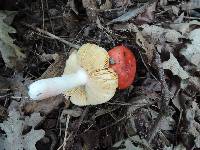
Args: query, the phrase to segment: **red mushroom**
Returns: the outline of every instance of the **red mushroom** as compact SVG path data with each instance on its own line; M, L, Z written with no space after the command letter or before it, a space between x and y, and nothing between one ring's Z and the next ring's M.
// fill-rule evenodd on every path
M109 50L108 53L110 57L110 66L118 75L118 88L120 89L124 89L130 86L133 82L135 77L136 71L136 60L134 55L131 51L131 50L126 47L122 45L123 46L119 46L112 48L114 49Z

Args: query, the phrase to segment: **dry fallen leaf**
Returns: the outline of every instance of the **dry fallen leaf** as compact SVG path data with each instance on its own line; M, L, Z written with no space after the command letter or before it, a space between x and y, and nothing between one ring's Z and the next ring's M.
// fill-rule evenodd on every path
M97 17L97 15L95 11L96 9L97 11L97 5L96 1L92 0L82 0L83 7L86 9L87 15L89 19L91 22L95 22Z
M7 78L0 76L0 90L7 89L10 87L10 82Z
M192 20L192 21L184 23L178 23L170 24L170 26L173 30L174 29L179 32L183 35L187 34L195 27L199 27L200 26L200 22L196 20Z
M200 148L200 135L198 135L195 140L195 146L198 148Z
M23 107L23 111L28 114L35 112L39 112L46 115L50 113L53 110L66 99L64 97L63 95L59 95L54 97L53 97L39 101L33 101L25 103L25 105Z
M142 84L142 88L145 92L153 94L156 92L160 92L162 88L161 89L161 84L158 80L150 78L147 77Z
M71 109L63 109L63 110L60 117L60 121L63 123L67 122L66 121L66 116L69 115L73 117L80 117L82 114L83 113L83 109L82 109L78 107L77 108Z
M190 77L188 82L188 86L191 90L192 87L192 89L197 91L200 92L200 78L196 77Z
M185 71L183 69L180 65L179 63L172 53L170 51L170 58L169 60L162 63L163 67L163 69L167 69L171 71L173 74L173 75L177 75L178 76L182 79L185 80L183 79L187 79L189 78L189 74Z
M156 7L157 2L156 4L156 2L152 4L147 8L146 9L144 13L143 11L143 13L138 15L136 18L136 20L137 24L150 23L152 22L154 18L154 14Z
M172 117L168 116L169 117L165 117L161 120L160 125L160 129L163 130L173 130L175 126L175 121Z
M52 60L54 60L58 58L58 54L57 53L53 54L48 54L44 53L41 55L39 55L40 60L43 62L48 62Z
M165 150L186 150L186 148L181 144L176 146L172 145L170 146L166 146L162 149Z
M184 38L185 37L178 32L174 30L168 29L163 28L158 26L152 25L151 26L147 24L145 24L141 26L143 28L142 32L143 36L152 38L155 41L159 41L157 42L164 41L174 43L178 43L180 38Z
M105 3L100 6L100 10L107 10L112 8L112 2L110 0L106 0Z
M90 130L88 131L83 133L81 136L84 143L84 146L86 150L94 150L98 148L99 148L99 136L100 138L99 132L96 132L96 130Z
M132 5L132 4L131 0L116 0L112 2L115 4L113 4L115 8L120 7L122 7Z
M138 45L139 46L143 49L144 49L145 52L141 54L145 55L145 56L147 59L147 63L150 64L151 64L153 58L153 54L155 49L154 45L146 40L143 36L143 35L139 30L136 25L132 24L128 24L127 29L131 31L136 33L136 42Z
M118 22L125 22L131 19L144 12L148 6L154 2L156 1L154 0L150 0L150 1L144 4L143 6L129 9L128 11L119 17L114 19L106 24L109 24L107 25L112 24Z
M114 144L113 147L117 148L119 150L145 150L143 149L148 150L152 150L152 149L148 143L145 139L142 139L137 135L133 136L128 138L129 139L122 140Z
M32 121L35 120L40 121L40 115L33 115L30 117L25 117L25 120L21 119L21 116L19 112L15 110L13 110L9 112L9 117L7 120L0 124L1 129L5 131L6 135L7 136L0 136L0 141L4 141L0 143L1 149L12 150L16 149L19 150L24 150L22 149L31 150L36 150L36 149L35 145L37 141L41 139L45 134L44 130L35 130L34 128L39 122ZM22 134L25 127L29 125L33 126L32 127L30 131L31 132L25 133L27 134Z
M11 68L15 68L20 69L23 67L22 61L24 60L25 56L21 51L21 50L18 46L13 43L14 41L15 40L10 37L9 33L16 33L16 30L12 27L5 23L4 21L7 17L10 12L8 11L0 11L0 51L3 59L7 67Z
M178 16L180 9L180 8L176 6L172 6L172 10L175 15Z
M174 20L174 24L181 24L183 21L184 17L184 13L181 14L181 16L180 14L176 20ZM182 34L183 34L183 33L182 32Z
M139 30L136 34L136 42L141 48L145 50L146 51L142 54L146 56L147 60L146 62L150 65L153 59L153 54L155 49L154 45L146 40L143 36Z
M188 11L193 9L197 9L200 8L200 5L199 0L191 0L188 2L182 3L181 7L183 11L184 10L188 10Z
M75 0L69 0L68 3L71 9L78 15L78 11L75 4Z
M166 6L168 4L168 0L160 0L159 4L162 6Z
M186 119L188 122L186 129L187 129L189 135L191 135L195 138L194 140L196 148L200 148L198 147L200 146L198 142L199 142L200 130L200 126L198 118L196 121L196 114L197 110L199 113L199 108L197 103L194 101L192 101L191 104L191 106L186 109Z
M143 95L135 97L134 97L128 102L132 104L133 105L129 107L127 111L128 115L129 115L133 112L142 108L145 106L151 105L155 103L156 99L160 99L161 98L157 95L153 94L148 94L147 96Z
M181 54L184 55L187 60L197 67L197 69L200 69L200 35L199 37L200 33L200 29L196 29L192 31L191 31L189 35L189 39L193 42L191 44L187 44L187 48L183 48L181 51Z

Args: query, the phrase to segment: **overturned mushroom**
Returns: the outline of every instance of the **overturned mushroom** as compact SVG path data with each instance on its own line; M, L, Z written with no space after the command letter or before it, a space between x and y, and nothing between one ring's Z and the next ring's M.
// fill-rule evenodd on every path
M87 105L94 105L103 103L109 100L113 97L118 86L118 77L112 68L109 68L109 56L106 50L94 44L85 44L79 48L78 52L74 52L70 55L68 60L66 62L66 66L64 71L63 76L59 77L45 79L39 80L33 83L29 87L29 95L32 99L37 100L43 99L63 93L67 96L70 96L71 103L82 106Z

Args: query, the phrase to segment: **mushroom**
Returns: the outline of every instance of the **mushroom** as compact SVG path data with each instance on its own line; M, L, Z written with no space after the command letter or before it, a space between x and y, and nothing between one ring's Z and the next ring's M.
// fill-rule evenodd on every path
M133 82L135 77L136 71L136 61L135 57L131 51L131 50L126 47L122 45L121 46L117 46L112 49L108 51L108 53L110 57L110 68L112 68L118 75L118 88L121 89L125 89L130 86Z
M118 77L114 70L109 67L109 56L106 50L94 44L85 44L79 48L78 53L76 50L71 54L66 62L66 66L63 74L61 77L57 77L39 80L33 83L29 86L29 90L28 95L34 100L39 100L43 99L63 93L66 97L70 96L70 101L74 104L81 106L88 105L95 105L107 102L109 100L114 96L116 89L118 85Z

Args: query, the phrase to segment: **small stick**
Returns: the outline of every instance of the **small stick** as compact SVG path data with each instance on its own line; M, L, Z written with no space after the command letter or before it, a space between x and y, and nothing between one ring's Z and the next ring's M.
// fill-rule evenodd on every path
M79 45L71 43L72 42L66 41L66 40L55 35L49 32L42 29L36 27L36 28L28 24L23 24L26 26L32 29L33 30L34 30L43 34L50 37L50 38L55 39L67 45L76 49L79 49L81 47Z
M63 150L65 150L67 140L68 130L69 123L70 117L70 115L67 115L66 127L65 132L64 140L63 145Z
M73 148L73 145L75 141L74 140L77 135L79 129L84 119L84 118L87 114L89 110L89 106L87 106L83 112L80 118L79 119L78 124L76 129L77 130L73 132L70 137L68 135L68 139L65 141L69 140L70 141L70 145L69 148L70 146L69 150L72 146ZM65 148L66 150L66 147L62 147Z
M147 140L150 144L152 140L156 134L160 127L160 124L161 122L165 117L169 109L168 108L168 104L171 98L171 95L165 79L164 70L162 66L161 59L159 54L155 49L155 53L156 59L155 57L156 64L158 68L159 77L160 79L162 90L162 96L161 107L161 111L159 115L156 119L155 122L151 128L147 136Z

